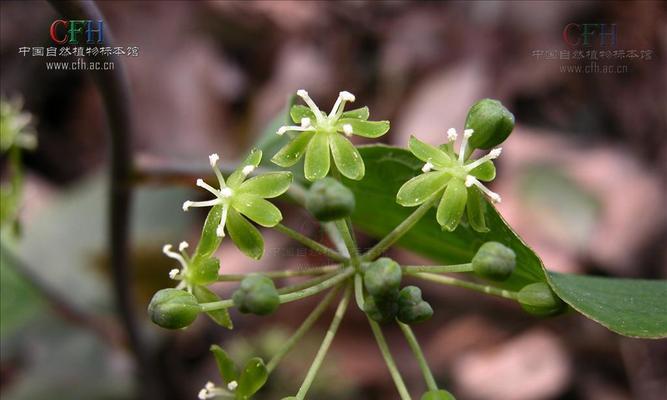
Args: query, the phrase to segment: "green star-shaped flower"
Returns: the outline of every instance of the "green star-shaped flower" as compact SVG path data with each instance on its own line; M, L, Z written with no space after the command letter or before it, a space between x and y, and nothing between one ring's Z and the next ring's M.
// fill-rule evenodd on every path
M424 173L409 180L400 188L397 194L397 202L405 207L415 206L423 203L438 193L443 193L437 208L437 221L445 229L452 231L457 227L463 214L466 209L468 221L474 230L481 232L488 231L484 218L482 193L489 197L493 202L501 202L501 197L484 186L480 181L492 181L495 177L496 171L492 160L498 157L501 153L502 148L495 148L486 155L476 160L469 160L468 139L474 134L473 129L465 129L458 154L454 151L453 146L457 136L456 129L452 128L447 131L448 142L440 147L436 147L423 142L412 136L409 142L409 149L417 158L425 162L422 169Z
M341 91L329 115L322 113L304 89L297 91L297 95L303 99L308 107L301 105L294 105L290 111L291 119L300 126L283 126L277 131L277 135L282 135L286 132L300 132L272 158L272 162L282 167L289 167L295 164L305 155L304 171L306 179L313 181L323 178L327 175L330 169L330 159L332 155L335 164L341 174L350 179L361 180L366 172L363 160L355 147L346 137L354 135L370 138L376 138L383 135L388 131L390 126L389 121L368 121L369 111L367 107L343 112L346 102L354 102L356 96L346 91Z
M272 227L278 224L282 219L281 210L265 199L279 196L287 191L292 180L292 174L288 172L272 172L257 176L247 180L248 175L254 171L261 161L262 154L260 150L254 149L241 166L230 175L226 181L217 165L219 158L218 154L211 154L209 158L210 164L217 178L219 188L217 189L208 184L201 179L197 180L196 185L215 195L214 199L199 202L187 201L183 203L183 210L187 211L190 207L213 207L209 215L215 215L219 222L215 231L216 235L221 238L225 236L225 228L236 246L247 255L256 259L262 258L263 250L263 240L259 231L245 217L264 227Z

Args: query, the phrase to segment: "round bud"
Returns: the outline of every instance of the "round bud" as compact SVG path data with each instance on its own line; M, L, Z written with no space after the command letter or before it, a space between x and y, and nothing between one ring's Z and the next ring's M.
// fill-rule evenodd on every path
M472 260L472 266L475 273L480 276L489 279L499 281L505 280L510 277L516 265L516 257L514 251L500 243L496 242L485 242L478 250Z
M423 394L421 398L421 400L456 400L454 396L449 392L445 390L439 389L441 390L433 390Z
M473 129L474 132L469 141L471 148L489 149L496 146L506 140L512 131L514 127L515 120L513 114L502 105L500 101L491 99L482 99L474 104L470 109L468 113L465 125L466 129Z
M195 319L200 311L200 307L195 297L187 291L171 288L159 290L153 297L148 307L148 312L152 321L159 326L169 329L178 329L188 327Z
M385 297L397 291L400 285L402 275L401 268L396 262L389 258L383 257L369 264L364 273L364 285L368 293L375 297Z
M369 317L375 321L381 323L387 323L392 321L395 319L398 312L398 306L397 301L398 291L394 291L393 295L386 295L385 297L377 298L373 296L366 296L364 303L364 310Z
M518 300L524 310L529 313L539 316L550 316L558 314L564 311L567 307L565 303L556 295L547 283L542 282L538 282L523 287L518 294Z
M429 303L423 300L421 290L415 286L407 286L400 290L398 301L398 318L402 323L410 324L422 322L431 318L433 314L433 310Z
M335 179L326 177L312 184L306 195L306 201L305 205L308 211L320 221L331 221L343 218L348 216L354 211L355 205L355 197L351 190Z
M232 297L234 304L241 313L252 313L258 315L266 315L271 313L279 306L280 302L279 295L272 280L265 276L258 274L250 274L241 281L239 289L235 291Z

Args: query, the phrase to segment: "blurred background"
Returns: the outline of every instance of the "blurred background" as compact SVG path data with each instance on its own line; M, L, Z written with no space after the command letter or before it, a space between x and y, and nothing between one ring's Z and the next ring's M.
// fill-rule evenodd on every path
M357 104L370 106L372 120L391 119L393 129L381 140L402 147L413 132L430 143L443 143L448 127L462 129L469 106L484 96L499 99L516 115L517 127L504 147L493 189L504 196L498 210L552 270L624 277L667 278L667 217L663 205L667 199L667 2L345 2L125 1L98 3L118 46L137 46L137 57L121 56L127 68L137 134L132 143L138 166L184 166L205 170L208 154L215 150L227 162L241 156L283 108L289 95L303 87L326 109L342 89L356 94ZM44 57L20 54L20 47L50 47L49 26L59 16L46 1L2 1L0 17L1 93L7 99L22 98L25 110L32 113L39 146L24 156L26 175L19 240L4 238L1 281L0 390L3 399L140 399L133 358L123 343L123 333L115 313L106 250L107 124L97 88L86 72L46 70ZM416 328L438 381L460 399L527 400L660 400L667 395L667 341L642 341L621 337L576 314L543 321L526 315L514 304L458 289L424 284L425 297L437 311L432 320ZM174 266L160 251L163 243L196 242L203 214L179 212L183 200L197 197L193 181L174 186L148 182L137 187L132 224L133 285L144 339L166 399L193 399L207 380L219 381L208 346L217 342L241 362L252 355L271 356L315 304L310 301L289 304L267 319L232 313L237 328L231 333L202 318L187 331L170 333L149 324L144 310L154 290L172 285L166 273ZM314 399L392 399L398 397L363 315L355 310L347 315L311 392ZM266 254L260 262L251 261L226 242L222 247L222 269L228 273L323 264L326 260L300 252L284 237L266 230ZM329 321L324 317L298 350L291 353L257 398L276 400L299 387ZM398 329L388 328L387 336L410 389L422 389L422 377ZM570 24L615 24L615 47L594 34L585 46L580 28L565 29ZM318 229L306 214L285 203L286 224L317 237ZM396 249L391 256L412 264L426 260ZM217 292L228 297L234 286L221 283ZM7 178L7 159L2 158L2 174Z

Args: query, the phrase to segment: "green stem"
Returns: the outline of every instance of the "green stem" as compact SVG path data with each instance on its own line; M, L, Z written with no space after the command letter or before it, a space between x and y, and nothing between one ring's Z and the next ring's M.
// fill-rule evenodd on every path
M335 222L337 228L341 235L345 245L350 255L352 265L353 265L358 272L360 269L360 264L358 248L352 233L349 226L345 220L339 220Z
M408 391L397 367L387 344L379 324L368 317L368 320L385 362L388 368L400 396L401 400L411 400L411 397Z
M304 399L323 361L332 342L338 328L343 318L349 303L351 291L349 283L346 287L344 295L337 308L333 319L326 333L323 341L309 369L303 382L296 395L297 399L302 400Z
M287 286L282 287L278 289L278 294L284 294L298 291L307 288L314 286L331 278L341 272L342 271L334 271L317 277L306 281Z
M403 323L397 320L399 326L403 332L406 339L418 363L424 377L428 391L436 391L438 388L432 373L429 367L418 341L409 325Z
M406 233L428 212L435 203L437 199L436 194L421 205L395 228L362 256L362 261L372 261L378 257L389 248Z
M334 265L329 265L292 270L275 271L261 272L261 274L272 279L277 279L301 276L323 275L341 269L341 264L332 264ZM247 274L223 274L219 275L217 281L224 282L241 281L251 273Z
M464 263L466 264L448 265L437 265L433 266L425 265L412 265L402 266L403 272L407 274L414 273L426 272L431 273L448 273L469 272L473 272L472 263Z
M422 279L434 282L468 289L483 293L505 298L515 300L517 299L518 293L490 286L475 283L454 278L447 276L439 275L428 273L410 273L406 274Z
M363 294L363 279L361 273L356 273L354 279L355 300L358 306L361 311L365 311L365 300Z
M324 281L308 288L294 292L280 295L279 298L281 304L294 301L317 294L343 281L351 276L355 272L353 267L348 267L347 269ZM219 301L199 304L202 312L208 312L233 307L233 299L227 299Z
M337 286L330 291L320 302L317 306L308 316L294 333L280 349L270 360L267 365L267 369L269 374L273 371L282 359L294 346L311 328L330 304L339 290L340 286Z
M273 227L280 232L288 236L294 240L299 242L305 246L334 260L343 263L348 260L342 255L326 246L323 245L288 227L280 223Z

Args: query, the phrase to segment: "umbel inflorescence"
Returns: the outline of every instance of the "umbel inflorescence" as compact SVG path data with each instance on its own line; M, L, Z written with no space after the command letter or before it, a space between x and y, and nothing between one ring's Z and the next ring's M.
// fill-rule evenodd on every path
M490 241L482 244L468 263L453 265L414 266L402 265L382 255L434 207L436 220L443 230L453 231L463 223L478 232L488 232L484 209L501 198L486 186L497 175L493 161L502 153L499 146L513 130L513 115L496 100L484 99L471 106L462 135L452 128L445 133L441 144L429 144L411 136L408 149L424 166L396 192L396 203L406 207L417 207L408 217L365 253L360 253L354 233L351 215L355 208L355 195L345 184L344 178L362 182L367 168L359 151L348 138L353 135L376 139L389 131L389 121L370 121L368 107L345 111L346 104L355 101L355 95L342 90L328 115L322 112L304 89L296 93L307 104L291 106L290 116L294 124L280 127L275 134L290 137L271 160L277 167L290 168L303 159L304 181L293 180L292 172L260 169L262 151L256 149L226 178L218 166L219 156L211 153L209 161L217 182L213 186L200 178L195 183L214 197L204 201L187 201L182 205L185 211L193 207L210 207L198 244L190 254L187 242L180 243L177 253L170 244L163 247L164 254L176 261L168 276L178 282L175 287L161 290L155 294L148 309L152 322L169 329L186 328L203 312L215 322L231 330L233 326L228 310L233 307L243 314L270 315L283 304L326 292L320 302L279 352L266 363L261 358L251 358L239 369L223 349L216 345L211 348L219 367L222 384L208 382L198 394L200 399L248 399L258 392L284 356L289 352L336 298L340 299L327 333L297 393L284 399L304 399L323 361L352 297L360 310L365 313L401 399L411 399L382 332L382 325L397 323L421 367L426 387L421 400L454 399L451 393L438 387L410 325L426 321L437 311L425 300L419 286L403 285L403 278L409 277L462 287L515 300L529 313L545 316L559 313L566 307L544 282L535 282L516 292L444 275L451 272L471 273L482 279L500 281L510 278L516 266L515 251L502 243ZM216 251L227 236L250 258L260 259L264 251L262 235L255 225L276 230L331 259L332 264L308 269L271 271L262 274L230 275L220 274ZM329 230L338 248L333 249L282 224L282 212L269 200L290 192L290 188L306 194L291 196L318 220L336 229ZM239 281L238 288L230 299L222 299L207 287L219 281ZM304 283L276 288L276 280L296 275L310 276ZM475 150L489 150L485 155L474 157Z

